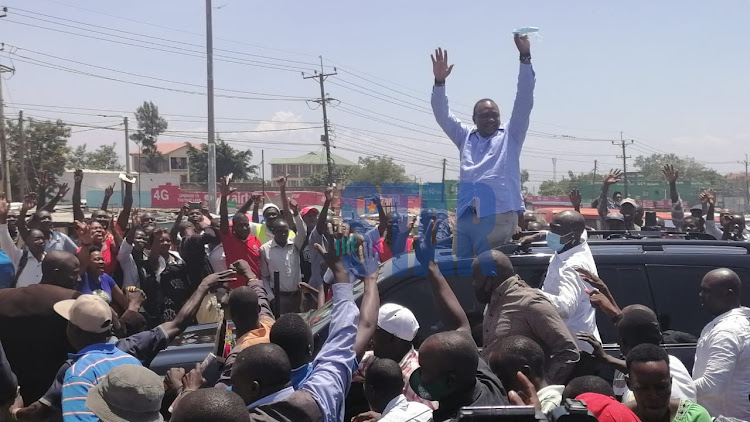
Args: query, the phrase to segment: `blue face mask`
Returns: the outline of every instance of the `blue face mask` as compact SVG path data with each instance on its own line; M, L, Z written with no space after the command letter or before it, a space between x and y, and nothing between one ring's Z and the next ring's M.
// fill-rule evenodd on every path
M547 246L556 252L561 252L569 242L562 243L562 238L567 236L573 232L567 234L563 236L550 232L546 236Z

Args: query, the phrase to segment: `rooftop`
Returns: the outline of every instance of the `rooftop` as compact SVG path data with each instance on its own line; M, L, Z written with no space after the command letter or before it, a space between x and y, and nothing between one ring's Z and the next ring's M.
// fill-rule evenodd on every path
M276 158L271 160L269 164L326 164L327 162L325 155L321 152L309 152L309 153L293 158ZM336 165L345 166L355 166L358 164L337 155L331 153L332 160Z
M157 151L164 155L167 155L186 146L188 144L196 148L200 148L200 144L196 143L184 142L160 142L156 142ZM130 156L138 156L140 153L140 151L130 152Z

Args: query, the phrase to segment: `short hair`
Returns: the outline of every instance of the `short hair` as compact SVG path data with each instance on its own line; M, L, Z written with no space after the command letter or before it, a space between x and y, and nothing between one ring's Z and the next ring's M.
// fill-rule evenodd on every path
M312 332L309 326L299 314L293 313L281 315L272 326L270 332L270 342L280 346L286 353L293 366L298 366L310 361L313 343L313 339Z
M615 397L613 387L607 381L600 377L592 375L585 375L571 380L565 388L562 395L564 399L574 399L580 395L586 393L595 393L604 395L610 397Z
M622 196L622 193L619 191L615 191L614 193L613 191L612 198L613 198L618 195Z
M245 404L240 396L227 390L212 388L204 388L193 392L183 397L176 408L171 420L173 422L202 422L206 421L229 422L246 422L250 420L248 412Z
M228 300L232 317L235 322L239 319L243 322L250 320L255 321L258 317L259 312L258 305L258 297L256 292L249 286L242 286L231 291Z
M478 107L480 103L489 102L498 107L496 102L494 100L487 98L483 98L476 102L473 108L473 111L472 115L475 115Z
M261 343L246 348L238 354L231 371L231 377L233 384L238 384L242 382L248 382L257 381L261 388L266 388L269 386L282 386L291 382L291 365L285 352L278 345L271 343Z
M543 350L539 344L529 338L519 335L504 338L492 351L490 355L490 365L494 373L502 373L501 369L511 369L515 372L520 371L523 366L529 366L531 373L534 377L544 377L545 371L545 355ZM511 366L514 368L507 368Z
M657 315L649 308L642 305L631 305L624 308L622 312L623 316L617 327L621 339L630 347L644 343L655 344L661 344L663 339Z
M379 396L383 396L392 398L398 396L403 391L404 385L404 378L400 367L398 363L392 360L383 358L375 358L374 362L370 366L367 371L367 375L365 379L365 386L371 388L377 392Z
M663 348L653 344L644 343L633 348L626 356L626 365L629 370L633 362L656 362L663 361L669 364L669 356Z

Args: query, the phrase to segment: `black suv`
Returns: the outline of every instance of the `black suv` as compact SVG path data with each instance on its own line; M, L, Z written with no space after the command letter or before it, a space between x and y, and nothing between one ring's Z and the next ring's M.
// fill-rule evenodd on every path
M589 244L595 259L600 277L606 282L620 306L635 304L647 305L657 313L664 331L672 330L698 337L702 329L712 318L701 306L698 295L700 282L705 274L714 268L727 267L737 272L744 284L750 283L750 243L740 242L649 238L636 239L590 240ZM413 252L381 264L378 284L382 303L398 303L411 309L421 324L415 342L417 346L430 335L441 330L426 275L416 261ZM171 367L191 367L217 348L215 324L195 328L176 341L182 345L172 346L158 355L150 367L158 373L164 373ZM438 249L437 257L441 270L456 294L473 325L481 323L483 308L476 300L472 288L471 259L454 259L451 249ZM498 248L510 257L517 273L530 285L536 287L542 282L553 253L542 241L524 249L512 244ZM327 337L331 303L308 315L318 351ZM610 321L598 312L598 326L606 351L619 356L616 336ZM692 370L696 343L679 343L667 345L669 353L681 359L688 369ZM362 282L355 285L355 298L359 303L363 290ZM750 303L750 284L743 291L742 303Z

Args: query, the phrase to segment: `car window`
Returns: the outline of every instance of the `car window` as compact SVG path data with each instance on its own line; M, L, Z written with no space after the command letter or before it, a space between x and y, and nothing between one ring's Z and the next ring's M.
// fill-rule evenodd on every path
M420 328L414 342L417 346L429 336L445 329L436 312L431 287L425 276L416 276L405 279L394 285L386 291L381 293L381 303L395 303L407 307L412 311L419 322ZM474 326L478 315L478 321L480 324L483 308L475 299L472 284L472 278L468 276L456 276L446 275L446 278Z
M600 265L596 267L600 277L606 283L617 303L621 308L634 304L641 304L649 307L653 309L654 305L650 294L645 267L641 265ZM618 339L612 322L601 312L597 311L597 327L604 344L617 343Z
M663 265L647 265L648 274L661 325L663 331L672 330L688 333L698 338L704 326L714 318L702 308L699 297L700 284L704 276L717 267L703 266ZM750 280L750 270L734 268L743 281ZM742 303L746 304L750 298L749 289L743 289Z

